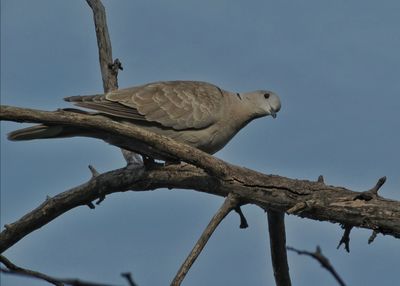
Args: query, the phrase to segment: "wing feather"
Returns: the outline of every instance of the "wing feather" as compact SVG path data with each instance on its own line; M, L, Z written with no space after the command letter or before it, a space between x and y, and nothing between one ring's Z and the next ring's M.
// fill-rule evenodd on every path
M176 130L191 129L200 129L205 128L215 123L221 115L223 104L223 92L217 87L211 84L203 82L185 81L171 81L167 82L158 82L126 89L116 90L103 95L85 96L77 96L66 98L67 101L74 102L75 105L95 110L117 117L138 121L145 121L156 122L165 127L172 128Z
M157 122L166 127L171 127L177 130L188 129L192 128L197 129L205 128L216 122L219 118L223 101L223 94L219 88L213 85L204 82L182 81L173 81L171 82L161 82L153 83L139 87L128 89L117 90L105 95L106 99L126 106L135 109L148 120Z

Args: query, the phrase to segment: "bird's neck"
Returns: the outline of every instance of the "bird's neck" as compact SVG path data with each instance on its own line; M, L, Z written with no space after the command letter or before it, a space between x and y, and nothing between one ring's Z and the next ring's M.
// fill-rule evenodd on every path
M231 104L229 104L230 108L229 115L230 113L229 122L227 122L227 124L233 127L237 130L239 130L247 125L250 121L254 119L252 107L249 103L249 101L244 95L240 95L234 94L234 95L230 97Z

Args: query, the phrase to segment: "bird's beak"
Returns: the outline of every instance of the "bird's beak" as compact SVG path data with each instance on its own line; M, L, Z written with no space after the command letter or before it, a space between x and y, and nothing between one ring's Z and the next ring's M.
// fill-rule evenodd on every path
M273 118L276 118L277 117L277 113L272 109L271 109L270 113Z

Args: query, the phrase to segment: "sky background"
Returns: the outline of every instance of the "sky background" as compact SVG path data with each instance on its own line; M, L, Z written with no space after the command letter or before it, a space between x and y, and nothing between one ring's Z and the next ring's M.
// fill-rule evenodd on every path
M122 61L124 69L119 76L120 88L161 80L199 80L214 83L224 89L240 92L267 88L281 96L282 108L275 121L271 117L255 120L244 129L216 156L228 162L260 171L294 178L316 180L321 173L327 183L360 191L370 189L382 175L388 178L380 193L385 197L400 200L400 52L400 1L336 0L291 1L185 0L122 1L105 1L114 56ZM113 194L94 210L84 207L74 209L26 237L4 253L16 264L58 277L71 277L126 286L119 273L130 271L138 285L168 285L211 217L222 203L223 198L188 190L159 190L152 192ZM1 104L49 110L70 106L61 99L67 96L103 92L92 13L85 1L25 0L1 0ZM89 163L103 172L124 166L124 161L119 149L94 139L80 138L23 142L7 142L6 133L26 125L1 122L1 225L15 221L44 201L47 195L53 196L90 179ZM233 212L223 221L188 274L182 285L274 285L271 264L265 212L254 206L247 206L243 210L251 227L245 230L239 229L239 217ZM339 225L287 216L287 244L300 249L314 250L318 244L348 285L391 285L400 279L400 242L392 237L378 236L372 245L366 244L371 231L354 229L351 234L350 254L336 247L342 235ZM332 277L311 258L288 253L293 285L337 285ZM34 280L1 275L1 285L47 285Z

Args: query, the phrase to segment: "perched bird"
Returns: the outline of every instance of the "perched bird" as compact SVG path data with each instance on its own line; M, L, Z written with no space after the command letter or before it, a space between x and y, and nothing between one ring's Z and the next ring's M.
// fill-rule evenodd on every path
M97 111L90 113L74 109L68 111L83 112L94 116L101 115L125 124L132 124L153 132L170 137L176 140L198 148L208 153L213 154L225 146L236 133L254 119L269 115L275 118L281 107L279 97L271 91L260 90L241 94L223 90L216 86L205 82L187 81L162 81L114 91L108 93L88 96L74 96L65 98L67 102L72 102L77 106ZM100 138L107 142L123 148L126 143L117 142L112 137L95 130L73 126L53 125L38 125L14 131L9 134L8 139L17 141L24 140L81 136ZM134 142L129 147L134 149ZM148 155L154 156L150 150ZM140 149L143 153L143 145Z

